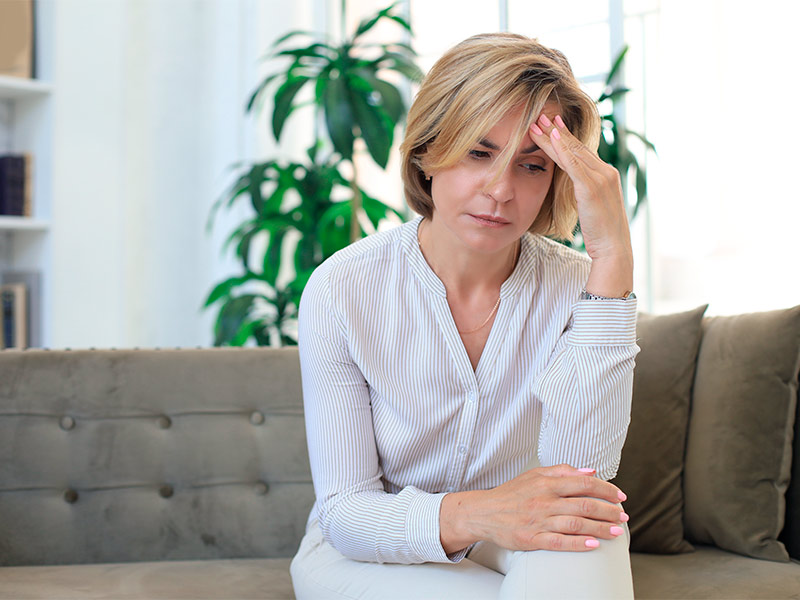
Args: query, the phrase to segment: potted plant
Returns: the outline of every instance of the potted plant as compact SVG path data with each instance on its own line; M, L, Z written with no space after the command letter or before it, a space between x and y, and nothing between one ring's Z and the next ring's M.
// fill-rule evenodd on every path
M367 219L375 228L391 214L403 215L367 193L359 184L354 149L357 139L362 139L372 160L385 169L396 129L408 110L399 89L384 76L393 71L405 80L420 81L423 74L414 61L415 51L405 42L370 44L362 39L381 20L392 21L411 33L410 23L397 12L397 2L361 21L354 33L338 43L315 40L310 32L294 31L279 38L273 45L268 59L289 59L289 66L265 78L252 93L245 111L256 111L268 90L274 88L271 121L273 137L279 142L287 119L309 105L317 125L304 161L269 160L241 167L231 188L213 205L207 228L212 228L214 216L221 207L247 200L254 213L230 235L223 249L234 243L243 272L218 283L208 296L203 307L218 306L213 345L244 346L252 337L258 345L296 345L296 320L300 294L314 268L339 249L365 235L362 220ZM255 239L264 236L268 239L264 256L255 256L252 247ZM305 46L287 47L289 41L300 37L312 38ZM307 102L297 100L302 89L313 88L313 98ZM288 273L281 268L290 254L293 267ZM300 199L299 203L286 202L290 190Z

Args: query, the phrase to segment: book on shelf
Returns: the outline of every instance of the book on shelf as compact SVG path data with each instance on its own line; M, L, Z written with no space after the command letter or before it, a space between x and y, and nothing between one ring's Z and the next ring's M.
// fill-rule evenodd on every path
M32 156L28 154L8 154L0 156L0 215L32 217Z
M27 78L34 77L34 25L33 0L0 0L0 75Z
M25 329L27 333L27 347L34 348L42 347L41 327L42 321L42 303L41 299L42 281L42 273L36 270L26 271L9 271L0 272L0 285L13 284L19 284L24 286L26 291L24 310L26 316L25 323Z
M2 348L17 348L22 349L28 347L27 332L26 288L25 284L0 284L0 339L2 343Z

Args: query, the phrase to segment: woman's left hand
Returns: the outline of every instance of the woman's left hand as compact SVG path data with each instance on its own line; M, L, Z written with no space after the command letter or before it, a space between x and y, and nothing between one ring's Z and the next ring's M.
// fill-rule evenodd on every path
M543 112L537 121L530 128L530 137L570 178L574 187L581 230L587 252L592 260L592 270L586 285L588 291L601 296L618 297L633 287L633 260L628 222L623 197L619 174L615 168L602 160L567 129L560 115L556 115L552 122Z

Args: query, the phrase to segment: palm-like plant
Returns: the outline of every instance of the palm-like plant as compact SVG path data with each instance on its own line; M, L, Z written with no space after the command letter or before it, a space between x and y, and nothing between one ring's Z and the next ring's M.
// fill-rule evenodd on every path
M605 162L614 166L620 174L629 220L634 218L647 199L647 183L646 168L628 148L626 142L626 136L634 136L644 143L646 150L655 151L655 146L641 134L630 130L619 124L614 113L614 101L623 97L630 89L622 86L614 85L614 81L623 64L628 48L626 44L615 59L606 79L603 92L595 101L599 107L608 106L609 110L601 112L601 123L602 127L598 150L599 157ZM576 239L565 244L582 251L586 250L580 234L580 223L575 229ZM628 191L627 181L630 176L635 177L634 195L632 198Z
M212 208L209 229L217 210L225 203L229 207L240 199L248 199L255 214L233 231L223 249L236 242L236 253L243 266L243 273L217 284L206 300L205 307L220 304L213 344L243 345L253 337L258 345L297 343L294 333L300 294L314 268L336 251L364 235L363 220L368 220L375 229L389 214L402 215L365 192L358 182L354 147L357 139L362 138L372 159L385 169L394 139L394 130L406 113L406 105L398 88L382 76L392 70L402 78L418 81L423 75L414 62L415 52L406 43L364 44L361 38L381 20L392 20L410 32L409 22L395 12L396 2L360 23L354 34L339 45L314 41L305 46L286 48L288 40L311 34L294 30L275 41L268 59L290 58L290 66L265 78L251 95L245 111L255 111L274 82L278 89L274 92L271 123L273 135L278 142L289 117L307 104L315 108L315 123L325 122L324 135L317 126L313 143L307 154L308 162L267 161L243 167L229 191ZM291 275L281 271L290 238L295 238ZM264 256L252 256L254 239L267 237ZM300 93L307 85L315 90L312 100L299 101ZM299 204L286 199L290 192L300 199ZM349 162L350 177L344 176L342 167Z

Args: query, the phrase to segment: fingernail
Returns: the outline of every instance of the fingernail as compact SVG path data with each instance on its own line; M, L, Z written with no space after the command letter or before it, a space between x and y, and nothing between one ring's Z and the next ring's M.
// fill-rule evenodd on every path
M561 139L561 136L558 130L554 128L553 130L552 128L551 134L554 139L559 140Z
M625 501L627 500L627 496L621 491L618 491L618 496L620 500L621 501Z
M544 126L549 128L552 124L548 118L545 114L541 114L539 119Z
M624 522L628 522L630 518L625 512L622 512L620 515L620 521L624 523Z
M613 526L611 527L610 528L610 533L613 535L618 536L624 533L624 529L621 527L617 526Z
M565 124L560 115L557 115L554 119L554 120L556 124L559 128L565 128Z
M531 126L531 130L537 135L543 135L543 132L534 122Z
M585 541L585 546L589 548L597 548L599 545L599 541L595 539L589 539Z
M579 468L578 471L583 473L587 473L591 474L595 472L595 469L591 468Z

